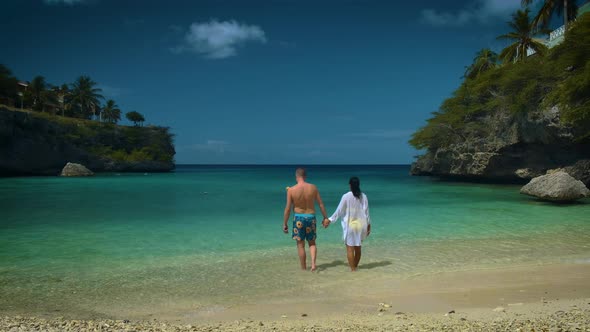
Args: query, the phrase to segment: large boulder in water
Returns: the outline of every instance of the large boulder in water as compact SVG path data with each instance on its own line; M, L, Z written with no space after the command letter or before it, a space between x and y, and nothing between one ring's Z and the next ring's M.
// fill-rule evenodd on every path
M588 187L590 187L590 159L578 160L575 164L565 167L564 166L563 171L564 171L576 179L581 181Z
M68 162L61 172L61 176L71 177L90 176L94 175L95 174L83 165L75 163Z
M520 193L536 197L545 200L559 202L571 202L586 197L590 195L590 190L581 181L577 180L565 172L561 171L558 171L553 173L533 178L529 183L521 188Z

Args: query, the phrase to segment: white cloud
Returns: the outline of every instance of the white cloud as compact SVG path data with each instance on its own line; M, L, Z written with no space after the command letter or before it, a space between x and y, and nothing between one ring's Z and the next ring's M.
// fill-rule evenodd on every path
M462 26L471 22L482 23L488 23L491 19L504 18L508 18L510 14L521 7L521 2L516 0L475 0L474 2L462 9L455 11L441 11L431 8L425 9L421 11L421 22L435 26Z
M87 3L90 2L87 0L43 0L45 4L52 5L71 5Z
M248 42L266 43L266 39L265 32L258 26L239 23L234 20L221 22L216 20L212 20L205 23L192 23L184 37L184 43L172 49L173 53L192 52L211 59L221 59L237 55L237 47Z
M392 139L405 138L409 138L414 131L415 130L399 129L393 129L387 130L377 129L366 132L358 133L353 133L349 135L355 137L368 138L375 138Z
M192 145L182 147L178 150L189 150L205 152L205 151L210 152L214 152L220 154L224 154L228 145L229 147L229 142L221 140L214 140L210 139L203 143L192 144Z

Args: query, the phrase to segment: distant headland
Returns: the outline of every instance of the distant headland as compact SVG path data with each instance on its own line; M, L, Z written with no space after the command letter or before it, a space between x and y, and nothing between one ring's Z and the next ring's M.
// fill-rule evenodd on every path
M21 175L57 175L68 162L79 163L96 172L166 172L174 169L174 154L173 135L168 127L152 126L143 126L145 119L143 115L134 111L126 113L126 118L134 124L133 126L118 125L122 112L116 102L110 99L105 101L96 82L85 76L79 77L74 83L55 86L48 84L42 76L36 76L31 82L19 81L4 64L0 66L0 176Z

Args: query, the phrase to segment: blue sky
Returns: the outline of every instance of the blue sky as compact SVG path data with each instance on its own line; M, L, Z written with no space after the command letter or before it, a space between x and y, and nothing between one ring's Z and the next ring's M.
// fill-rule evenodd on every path
M510 13L519 8L520 0L420 1L315 1L274 0L270 1L217 0L213 1L43 0L3 0L0 4L0 62L10 67L18 78L29 80L39 73L54 85L72 81L79 75L89 75L102 86L104 96L115 99L124 112L138 111L146 116L147 123L169 126L176 135L177 163L364 164L408 164L417 152L406 143L409 137L459 84L464 70L478 50L484 47L500 50L503 45L494 38L506 31Z

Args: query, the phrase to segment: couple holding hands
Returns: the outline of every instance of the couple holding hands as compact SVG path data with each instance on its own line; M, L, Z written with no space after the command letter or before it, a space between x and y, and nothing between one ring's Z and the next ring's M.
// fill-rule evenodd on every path
M312 260L311 271L315 271L317 254L316 237L315 203L317 203L324 218L322 222L323 227L327 228L331 223L341 220L343 232L343 240L346 246L348 263L352 272L356 271L361 257L361 242L371 233L371 228L367 196L360 190L360 181L356 176L349 179L350 191L343 195L339 204L333 215L328 218L318 190L316 186L306 182L306 170L298 167L296 174L297 185L287 188L287 201L284 213L284 222L283 229L284 233L289 233L288 222L292 209L295 216L293 221L292 238L297 241L298 253L302 270L307 270L306 261L305 241L307 240Z

